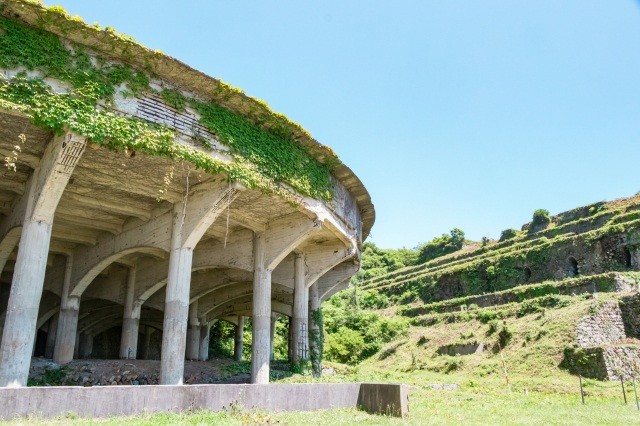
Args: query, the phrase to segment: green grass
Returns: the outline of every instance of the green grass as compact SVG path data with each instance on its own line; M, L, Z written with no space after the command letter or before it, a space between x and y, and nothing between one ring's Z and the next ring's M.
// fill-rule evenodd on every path
M226 411L216 412L201 410L183 413L147 413L131 417L115 417L104 419L94 419L78 418L72 414L49 420L36 417L9 423L13 425L25 424L78 425L172 425L177 424L216 425L270 424L305 425L399 424L470 425L502 424L541 425L608 425L637 424L640 420L640 412L635 408L632 389L628 389L629 404L624 405L618 383L615 387L619 394L595 397L587 396L585 405L581 404L576 382L576 391L572 394L553 394L517 391L509 394L505 387L495 388L479 384L463 384L459 390L450 391L434 390L425 385L413 385L410 394L410 414L405 420L382 416L373 415L354 409L326 410L311 412L271 412L251 410L236 407Z
M355 367L332 363L324 363L335 371L315 381L310 375L287 375L276 380L280 382L373 382L404 383L410 386L410 416L403 420L382 416L371 415L356 409L327 410L314 412L267 412L234 407L226 411L214 412L204 410L182 413L161 413L103 419L82 419L72 415L50 420L37 418L15 421L9 424L125 424L138 425L207 424L219 425L262 424L309 425L393 424L482 425L488 424L611 425L640 423L640 411L636 410L632 385L628 382L626 390L629 404L623 404L620 383L583 379L587 404L581 405L578 379L559 368L563 348L573 342L576 323L591 311L594 301L577 298L575 302L565 307L505 319L512 336L501 355L490 348L483 353L461 356L440 356L436 350L443 345L479 341L492 345L498 339L498 331L490 332L491 323L485 324L473 318L465 322L439 323L430 327L411 327L409 334L385 346L381 351ZM456 384L457 390L434 390L429 384ZM230 373L246 372L247 362L228 367ZM506 383L502 359L507 369L511 391ZM617 297L611 294L599 296L598 301ZM504 325L500 319L498 329Z

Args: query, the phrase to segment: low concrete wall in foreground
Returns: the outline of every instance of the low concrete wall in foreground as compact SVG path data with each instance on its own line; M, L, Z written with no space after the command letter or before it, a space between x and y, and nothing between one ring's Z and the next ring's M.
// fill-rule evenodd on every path
M144 412L181 411L194 409L223 410L235 405L243 408L276 411L311 411L315 410L358 407L368 412L402 417L408 413L408 395L406 386L393 384L351 383L321 384L273 384L261 385L239 384L164 386L160 385L85 387L42 387L0 388L0 399L2 403L0 418L5 420L29 416L39 416L46 418L64 415L71 412L83 417L129 416Z

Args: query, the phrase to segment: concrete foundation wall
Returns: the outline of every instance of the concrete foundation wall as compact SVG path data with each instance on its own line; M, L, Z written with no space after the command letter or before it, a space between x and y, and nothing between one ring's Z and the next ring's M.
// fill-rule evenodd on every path
M408 411L408 394L406 386L392 384L340 383L336 384L286 384L252 385L241 384L217 385L168 386L152 385L147 386L79 387L46 387L0 388L0 398L5 408L0 411L0 418L5 420L29 416L54 417L72 412L83 417L101 417L134 415L142 412L181 411L192 409L206 409L215 411L229 408L232 404L243 408L279 411L306 411L358 407L369 412L403 417Z

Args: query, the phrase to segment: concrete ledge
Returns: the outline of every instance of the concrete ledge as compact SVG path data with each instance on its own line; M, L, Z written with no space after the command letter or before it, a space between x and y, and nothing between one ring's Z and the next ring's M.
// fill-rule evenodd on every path
M408 391L407 386L395 384L385 384L361 383L358 398L358 406L368 412L376 414L381 414L399 417L404 417L408 412Z
M5 420L29 416L55 417L72 412L82 417L128 416L143 412L182 411L189 409L206 409L214 411L222 410L236 404L244 408L277 411L306 411L358 407L371 413L403 417L408 411L408 396L406 386L394 384L342 383L329 384L284 384L250 385L246 384L167 386L153 385L137 386L87 387L42 387L0 388L0 399L3 403L0 418Z

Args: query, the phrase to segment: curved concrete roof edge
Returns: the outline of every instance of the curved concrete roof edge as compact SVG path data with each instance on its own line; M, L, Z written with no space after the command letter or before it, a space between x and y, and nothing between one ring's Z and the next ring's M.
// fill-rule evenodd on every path
M177 59L158 51L152 50L140 44L131 38L91 26L77 17L72 18L59 7L52 9L32 0L0 0L1 13L6 17L20 20L31 26L38 27L61 37L86 46L106 56L129 64L138 69L151 70L160 78L205 98L214 99L220 104L242 115L248 120L247 111L261 110L288 127L292 129L295 140L307 148L312 155L323 164L329 159L338 162L332 175L342 183L356 201L360 210L363 224L362 240L366 239L375 220L375 209L369 193L362 182L354 172L342 162L331 148L320 143L298 124L290 120L282 114L272 111L266 104L223 82L191 67ZM220 91L225 91L225 99L220 99Z

